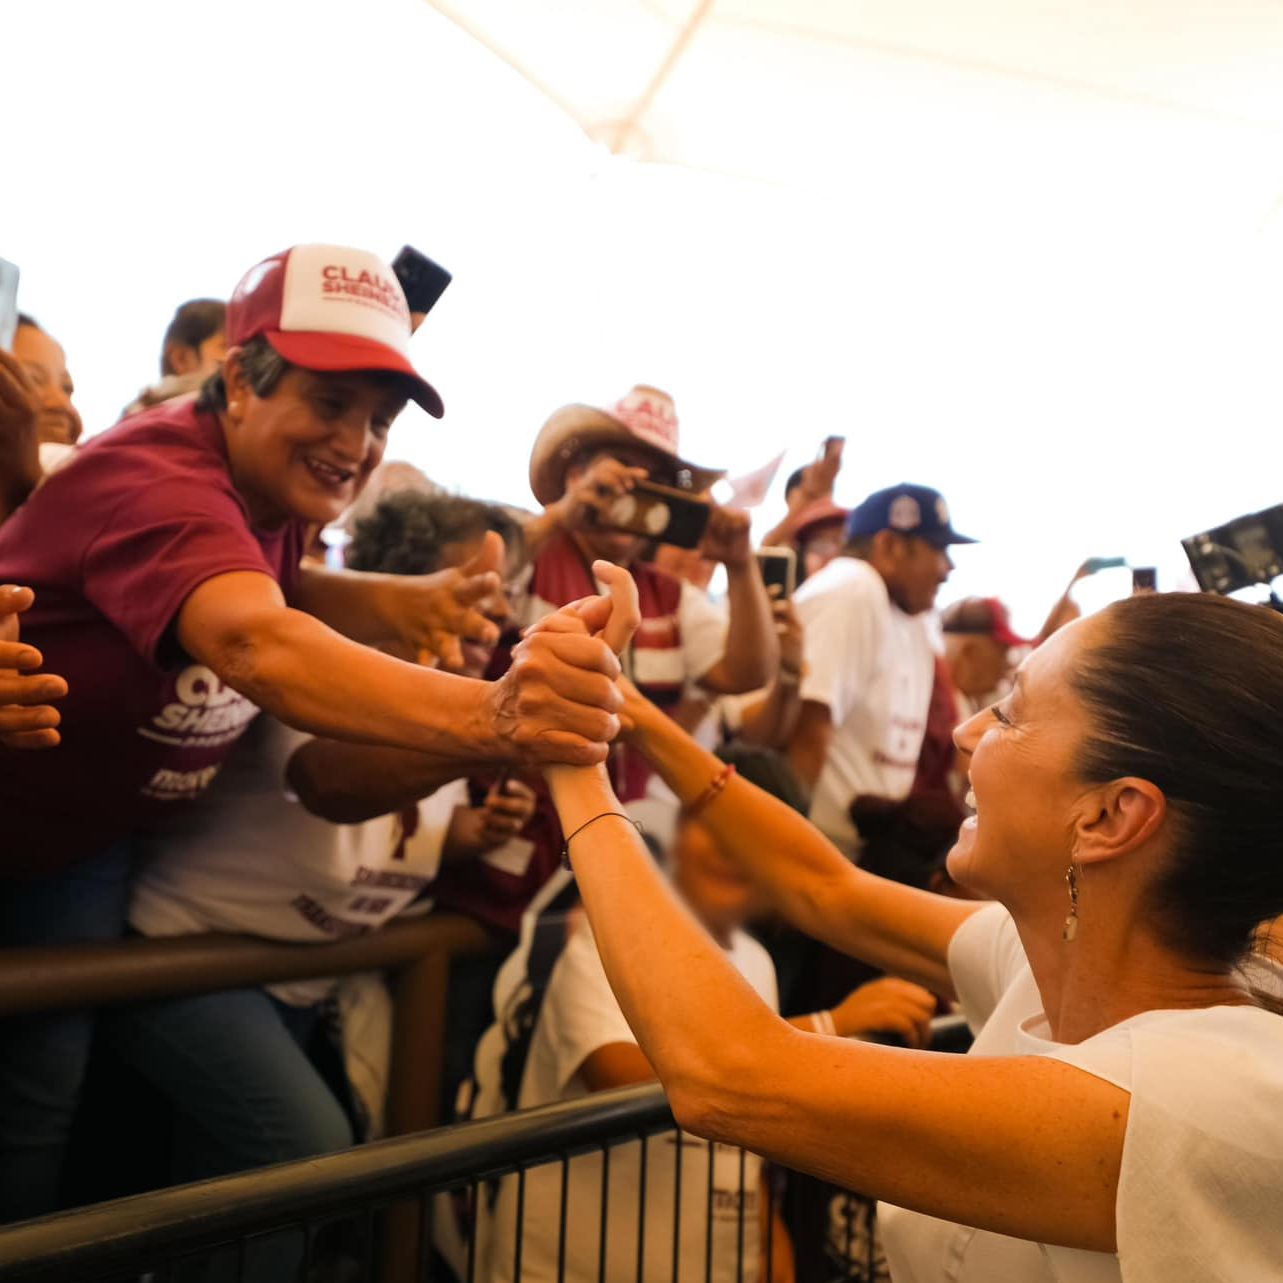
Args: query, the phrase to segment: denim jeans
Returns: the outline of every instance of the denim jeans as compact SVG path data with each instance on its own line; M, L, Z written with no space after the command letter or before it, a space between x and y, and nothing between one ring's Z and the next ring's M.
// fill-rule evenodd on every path
M342 1149L354 1144L353 1129L341 1103L307 1052L323 1018L319 1007L289 1007L258 987L150 1002L103 1013L101 1031L115 1054L136 1069L171 1101L177 1114L172 1178L177 1182L194 1181Z
M80 1098L94 1024L91 1010L16 1017L0 1021L0 1224L54 1211L60 1204L63 1169L73 1117ZM125 838L58 874L29 881L0 881L0 948L61 945L117 939L124 931L133 841Z

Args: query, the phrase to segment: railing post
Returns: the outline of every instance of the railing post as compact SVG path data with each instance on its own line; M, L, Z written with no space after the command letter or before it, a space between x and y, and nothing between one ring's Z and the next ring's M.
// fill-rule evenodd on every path
M387 1135L393 1136L425 1131L438 1125L446 1039L450 1036L445 1021L451 964L454 958L482 953L493 944L485 930L473 923L458 918L447 938L400 969L391 981L394 1006L392 1051L389 1072L387 1108ZM421 1246L432 1241L421 1222L422 1215L431 1216L431 1199L400 1202L388 1208L384 1219L382 1283L413 1283L417 1279Z

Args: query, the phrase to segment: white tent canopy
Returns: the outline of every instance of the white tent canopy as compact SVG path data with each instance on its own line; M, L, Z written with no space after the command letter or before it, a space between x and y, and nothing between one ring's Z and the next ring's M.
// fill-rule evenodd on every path
M213 8L154 0L45 0L7 17L6 99L10 102L0 253L23 266L22 303L66 343L89 430L102 430L153 372L161 330L178 300L227 292L250 263L296 240L348 240L390 253L409 240L454 270L455 282L415 342L448 407L443 428L410 410L395 428L391 450L460 489L526 503L525 460L536 427L558 403L612 399L640 380L675 394L689 454L743 473L788 446L791 469L831 431L850 439L841 499L908 476L946 489L961 528L981 537L948 591L1004 592L1029 628L1083 555L1123 553L1180 574L1179 536L1279 498L1273 467L1283 410L1279 380L1283 149L1283 4L1256 0L718 0L272 0L222 0Z

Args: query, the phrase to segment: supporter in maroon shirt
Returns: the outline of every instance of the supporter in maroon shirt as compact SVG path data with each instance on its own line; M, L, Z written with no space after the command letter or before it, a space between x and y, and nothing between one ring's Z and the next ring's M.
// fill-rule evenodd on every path
M309 525L330 523L351 503L382 456L388 429L408 397L440 416L441 400L408 361L409 312L394 273L371 254L332 246L300 246L251 268L228 305L228 358L199 401L167 405L128 421L90 443L0 528L0 580L28 584L37 594L21 633L70 688L61 704L63 744L49 753L0 752L0 809L5 821L0 880L0 947L110 938L122 932L130 830L203 789L259 705L290 724L342 738L395 745L473 761L601 761L617 728L616 663L600 642L571 638L523 643L509 677L487 684L393 659L356 642L396 637L457 660L462 636L490 637L494 627L472 604L495 590L498 576L364 576L298 566ZM91 1035L87 1015L32 1019L0 1031L0 1219L46 1210L56 1201L59 1170Z

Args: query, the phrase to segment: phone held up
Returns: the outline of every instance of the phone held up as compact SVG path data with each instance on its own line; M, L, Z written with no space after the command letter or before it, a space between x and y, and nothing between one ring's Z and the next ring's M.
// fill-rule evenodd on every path
M405 295L408 307L413 317L421 319L428 313L440 298L452 281L452 274L412 246L406 245L399 252L391 265Z
M765 546L757 550L756 555L768 594L774 586L779 592L771 595L778 599L790 599L796 586L796 554L793 548L785 546Z
M597 521L603 527L637 535L663 543L694 550L701 542L713 510L707 501L675 488L640 479L629 492L618 497Z

